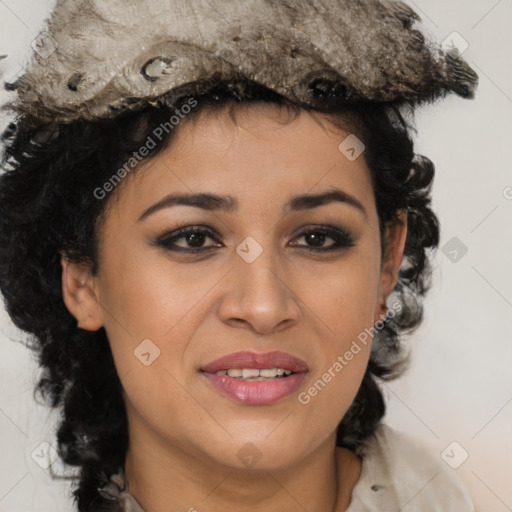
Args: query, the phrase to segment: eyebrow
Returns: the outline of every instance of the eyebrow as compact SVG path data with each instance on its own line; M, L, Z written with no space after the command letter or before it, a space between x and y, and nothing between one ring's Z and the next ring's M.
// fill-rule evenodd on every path
M145 210L138 219L138 223L150 215L162 209L181 205L195 207L210 211L222 211L228 213L237 213L239 204L237 199L231 196L211 194L209 193L198 193L194 194L169 194ZM285 212L310 209L334 202L339 202L347 204L356 208L366 217L367 213L361 202L357 199L343 190L337 188L316 194L307 194L295 195L285 204L284 209Z

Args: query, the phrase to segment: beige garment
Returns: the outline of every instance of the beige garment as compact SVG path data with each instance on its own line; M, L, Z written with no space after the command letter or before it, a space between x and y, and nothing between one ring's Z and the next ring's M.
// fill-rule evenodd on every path
M345 512L476 512L470 496L457 475L441 458L415 439L388 426L382 424L377 431L365 444L361 475L352 492L351 503ZM123 474L121 472L111 478L112 484L104 491L118 498L121 512L146 512L131 494L125 490Z
M368 442L364 458L360 478L353 490L350 505L346 512L476 512L471 498L455 471L444 462L441 456L410 436L395 430L383 424Z

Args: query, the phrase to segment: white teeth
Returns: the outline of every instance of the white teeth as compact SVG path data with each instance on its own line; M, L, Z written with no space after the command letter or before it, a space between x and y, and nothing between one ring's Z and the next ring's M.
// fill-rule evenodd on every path
M218 375L227 375L231 377L247 379L252 378L262 377L269 378L274 378L280 376L293 374L291 370L287 370L280 368L258 369L251 368L247 369L246 368L242 369L237 368L237 369L220 370L215 373Z
M276 377L278 374L279 369L262 369L259 371L259 375L263 377Z
M242 369L242 378L246 379L247 378L253 377L257 377L260 375L260 371L257 369ZM229 370L228 373L229 376L229 372L232 370Z

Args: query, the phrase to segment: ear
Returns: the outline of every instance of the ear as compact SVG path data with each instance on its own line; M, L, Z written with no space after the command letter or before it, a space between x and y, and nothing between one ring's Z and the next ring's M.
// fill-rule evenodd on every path
M382 319L387 311L386 300L395 287L398 280L398 274L402 261L405 246L407 231L407 210L400 210L398 216L398 220L391 225L387 227L385 234L385 249L381 267L381 271L379 289L379 300L375 310L374 321L376 322Z
M103 323L102 319L101 310L98 299L98 293L96 280L91 271L91 266L83 263L73 262L64 255L61 257L62 275L62 291L64 303L71 314L76 318L78 322L77 326L86 330L95 331L102 327Z

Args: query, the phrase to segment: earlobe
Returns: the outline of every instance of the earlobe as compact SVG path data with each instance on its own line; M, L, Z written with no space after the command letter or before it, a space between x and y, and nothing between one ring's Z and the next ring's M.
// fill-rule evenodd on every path
M87 330L94 331L102 327L103 323L97 295L96 280L92 274L90 265L74 262L63 255L61 258L62 276L62 291L64 303L69 311L77 320L77 327Z

